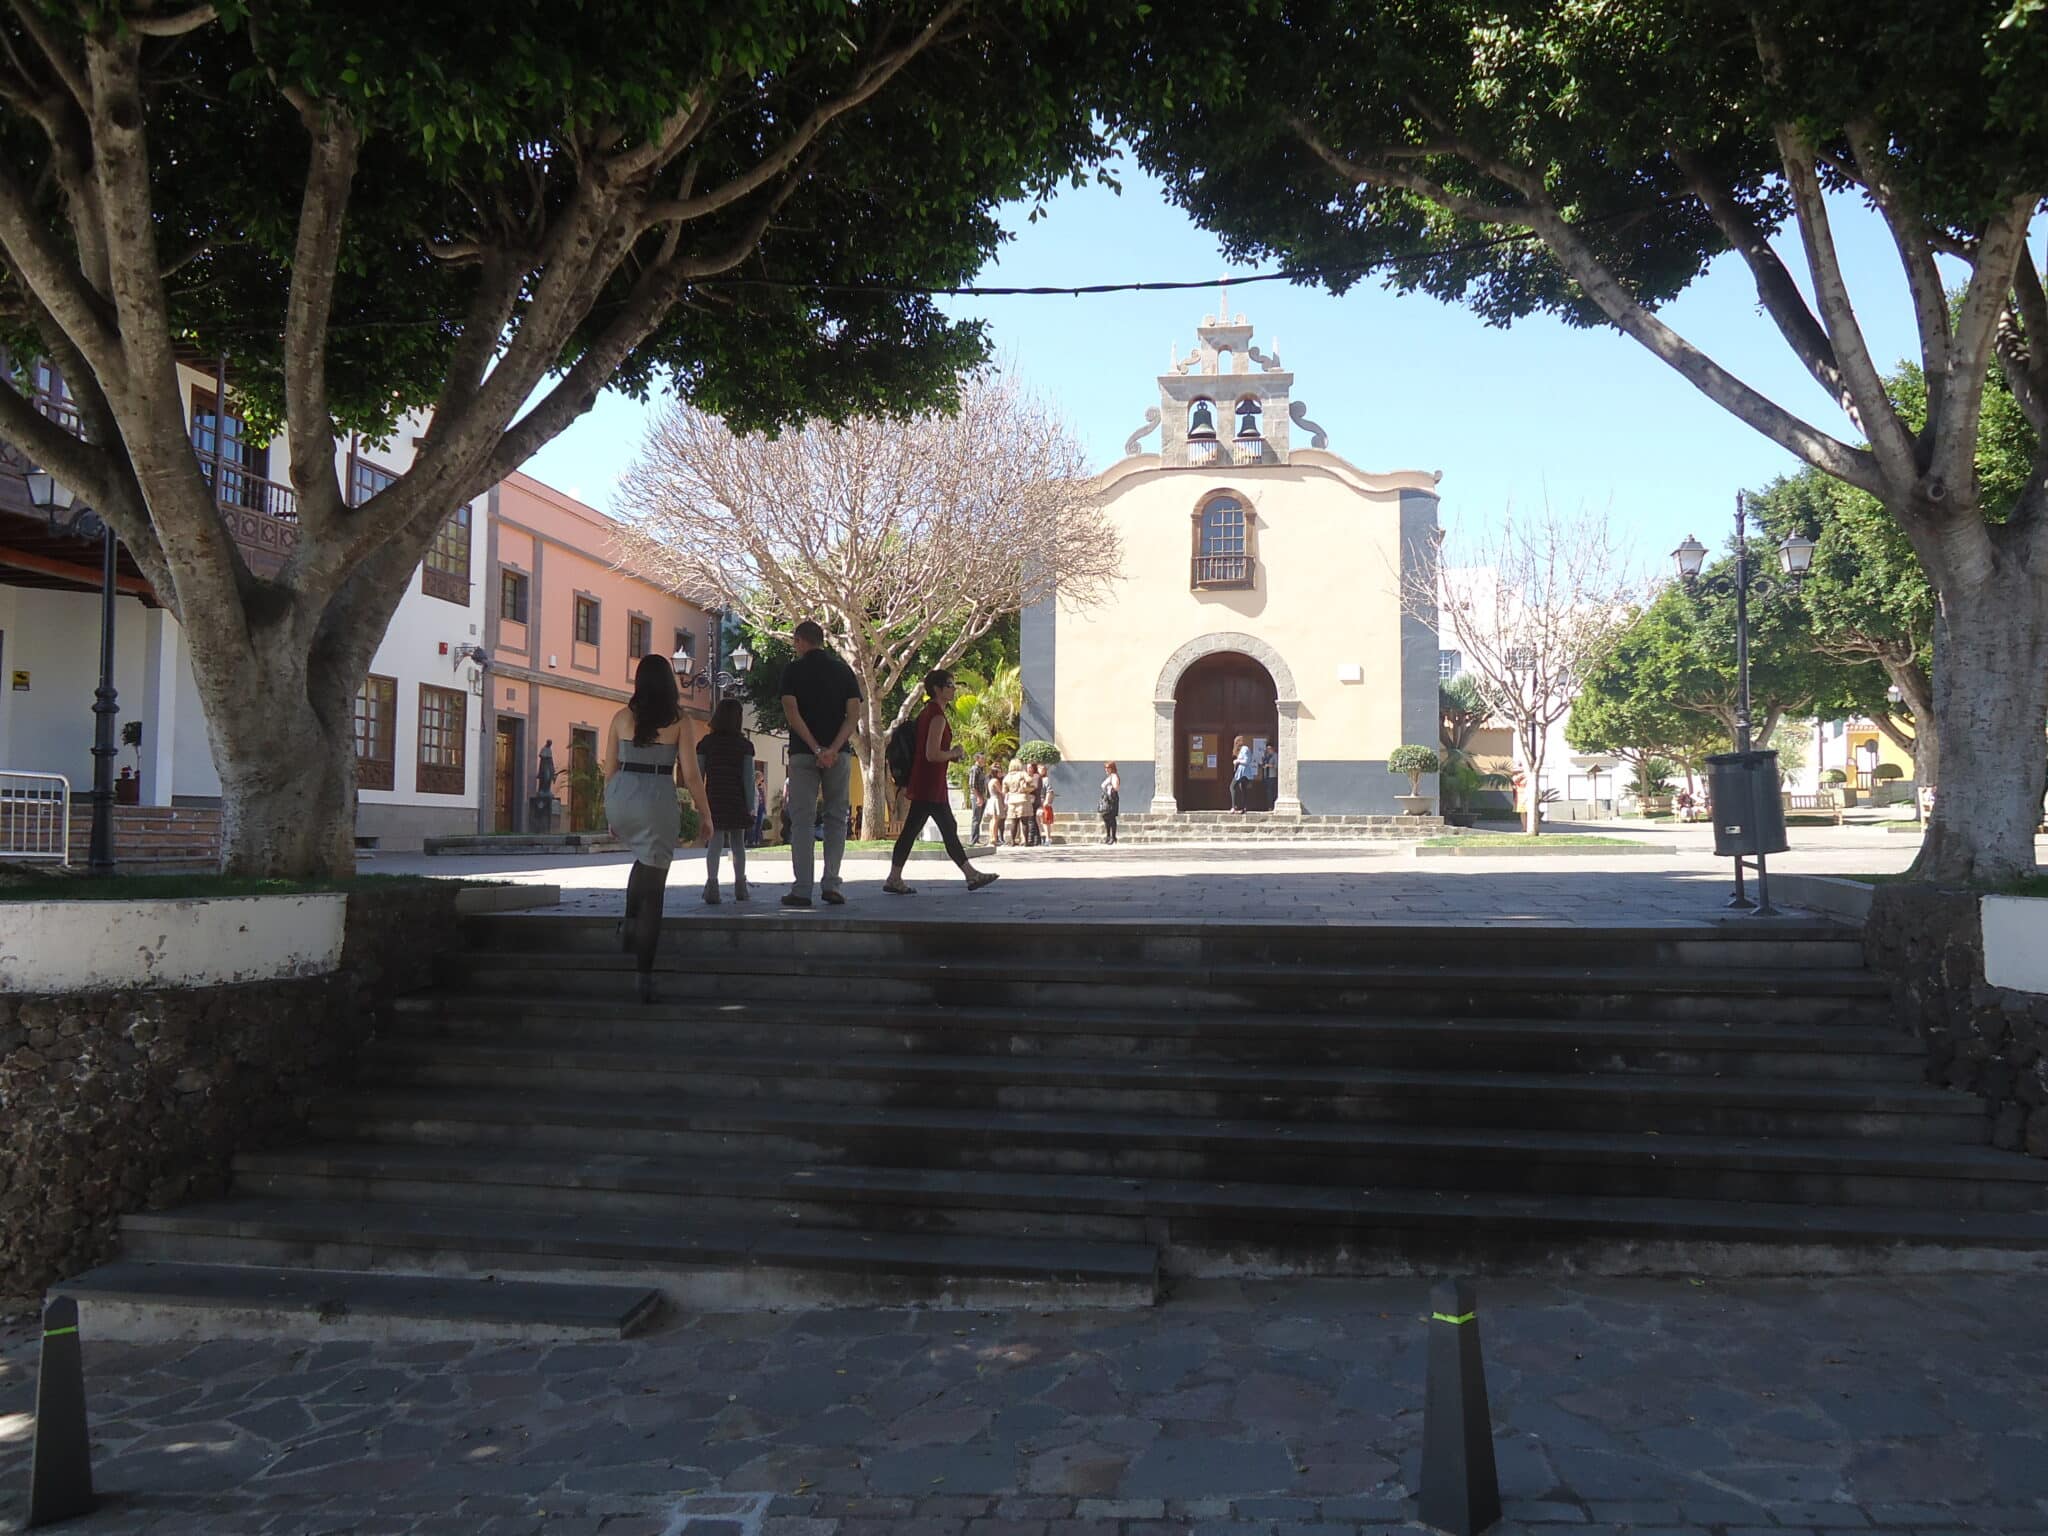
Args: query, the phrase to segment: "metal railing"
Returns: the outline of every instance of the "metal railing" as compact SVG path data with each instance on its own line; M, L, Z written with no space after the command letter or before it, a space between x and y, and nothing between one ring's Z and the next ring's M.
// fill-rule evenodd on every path
M0 860L69 863L71 789L67 778L61 775L0 769Z
M1191 585L1198 588L1251 588L1254 584L1255 561L1252 556L1244 554L1198 555L1192 558Z
M287 484L259 476L230 460L223 459L219 466L220 483L215 489L216 499L223 507L251 510L282 522L295 523L298 517L296 491ZM216 466L211 457L203 451L198 460L203 477L212 485ZM195 449L199 436L195 432Z

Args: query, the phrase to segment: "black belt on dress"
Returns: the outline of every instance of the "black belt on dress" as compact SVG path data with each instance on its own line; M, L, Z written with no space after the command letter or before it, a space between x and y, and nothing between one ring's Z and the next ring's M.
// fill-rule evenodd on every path
M673 775L674 765L661 765L630 762L622 762L620 765L621 771L648 774Z

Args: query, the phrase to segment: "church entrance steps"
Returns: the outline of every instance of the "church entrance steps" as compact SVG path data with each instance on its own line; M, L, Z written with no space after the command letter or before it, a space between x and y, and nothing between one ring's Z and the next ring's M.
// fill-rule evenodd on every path
M1118 842L1143 845L1216 842L1296 842L1411 841L1444 833L1447 826L1439 816L1373 815L1318 815L1284 816L1255 812L1238 815L1228 812L1203 811L1161 815L1142 813L1119 816ZM1057 813L1050 835L1053 846L1101 844L1102 830L1100 816L1080 813Z
M472 917L434 988L404 1000L364 1058L359 1082L314 1108L311 1145L241 1155L226 1198L126 1220L123 1260L293 1273L317 1291L329 1272L647 1287L684 1306L913 1302L944 1305L1148 1304L1166 1275L1409 1273L1451 1264L1492 1271L1793 1273L2048 1267L2048 1163L1990 1149L1978 1101L1924 1084L1922 1048L1900 1032L1850 930L1823 924L1576 928L900 921L766 914L677 920L665 932L654 1005L640 1006L608 921L547 915Z

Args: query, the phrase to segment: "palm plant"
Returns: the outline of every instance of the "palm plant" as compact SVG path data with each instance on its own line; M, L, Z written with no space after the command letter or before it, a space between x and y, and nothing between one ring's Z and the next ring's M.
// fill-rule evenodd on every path
M986 680L966 671L959 674L960 691L955 700L954 725L956 740L970 760L976 753L986 753L992 763L1009 759L1018 749L1023 696L1021 668L1014 664L1002 664Z

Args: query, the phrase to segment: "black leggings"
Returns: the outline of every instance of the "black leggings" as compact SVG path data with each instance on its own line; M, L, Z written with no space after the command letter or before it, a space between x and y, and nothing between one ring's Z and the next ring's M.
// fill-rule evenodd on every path
M1114 844L1117 840L1117 825L1118 813L1113 811L1100 813L1105 835L1105 842Z
M635 861L630 871L626 899L626 925L635 956L637 970L643 974L651 972L662 921L668 870Z
M893 850L892 863L900 871L908 861L919 833L928 821L938 828L948 854L957 865L964 869L969 861L958 835L957 823L950 803L943 801L911 801L907 809L904 824Z
M1233 778L1231 782L1231 794L1232 810L1244 811L1249 808L1253 790L1253 781L1241 778Z

